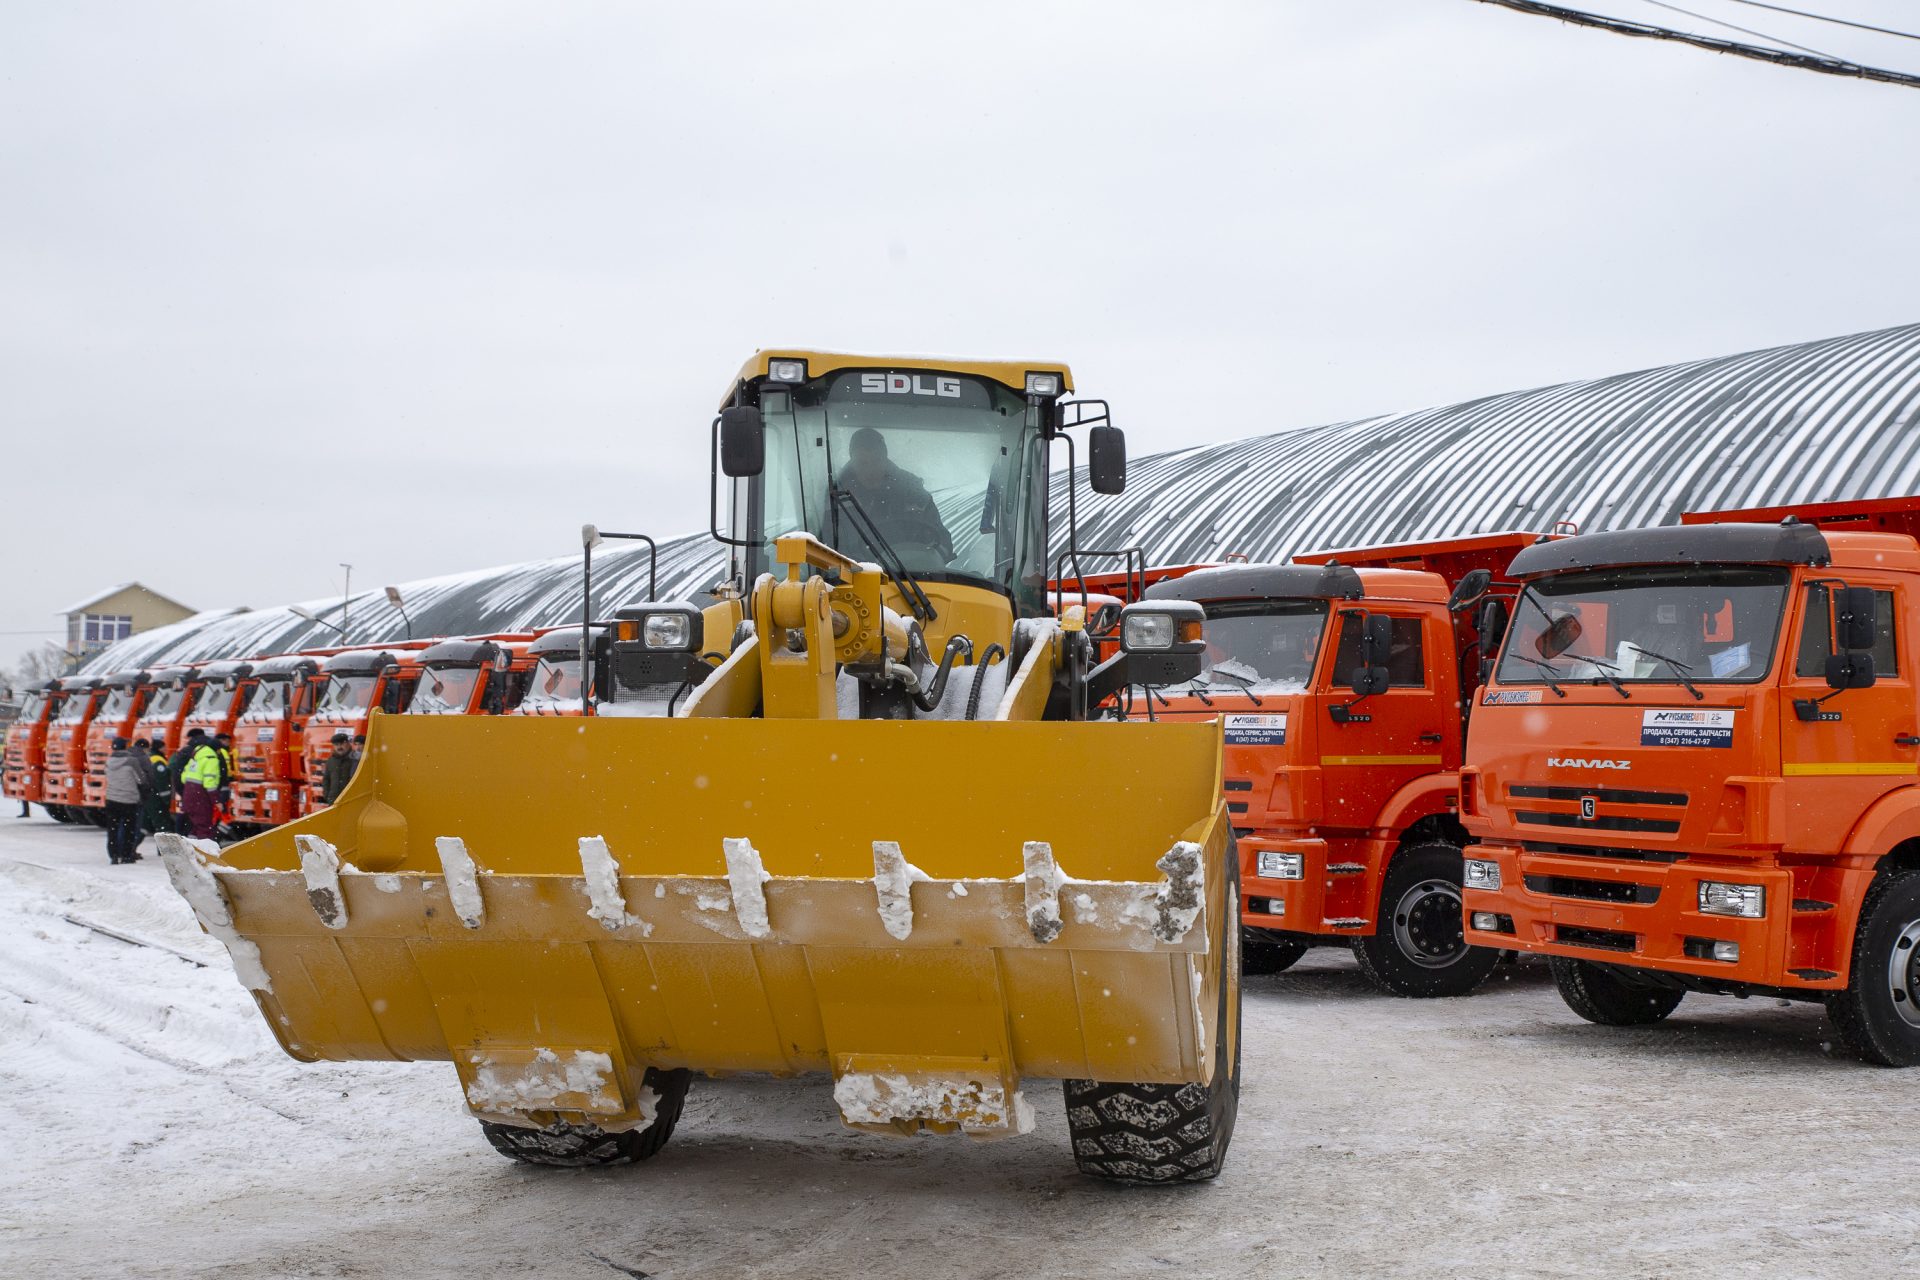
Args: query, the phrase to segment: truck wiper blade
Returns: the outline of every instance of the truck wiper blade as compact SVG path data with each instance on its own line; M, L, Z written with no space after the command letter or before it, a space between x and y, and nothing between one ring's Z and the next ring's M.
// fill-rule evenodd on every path
M1211 707L1214 701L1200 688L1200 681L1196 679L1180 689L1178 692L1190 694L1200 699L1204 705Z
M1535 667L1542 672L1542 680L1558 697L1565 698L1566 694L1554 678L1563 674L1557 667L1546 661L1529 657L1521 654L1509 652L1510 656Z
M1668 666L1674 673L1678 682L1688 691L1695 700L1703 700L1704 696L1688 677L1692 667L1678 659L1652 651L1632 641L1624 642L1638 652Z
M1618 670L1617 664L1605 659L1589 655L1575 653L1569 650L1565 656L1587 662L1595 667L1599 674L1596 678L1607 682L1623 699L1630 697L1627 687L1612 673Z
M834 485L830 490L830 501L837 506L844 503L854 516L855 530L879 558L882 568L900 592L914 617L924 623L934 620L937 615L926 593L879 530L854 493Z
M1243 691L1255 706L1263 706L1264 702L1253 690L1254 681L1234 673L1216 668L1208 673L1209 682L1213 676L1223 676L1229 679L1240 681L1244 686Z

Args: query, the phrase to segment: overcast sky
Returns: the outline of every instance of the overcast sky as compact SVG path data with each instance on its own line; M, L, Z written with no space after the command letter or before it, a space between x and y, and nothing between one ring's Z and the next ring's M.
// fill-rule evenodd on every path
M570 551L583 521L668 534L704 526L709 415L743 358L768 344L1069 359L1084 393L1109 397L1136 453L1920 320L1920 91L1828 77L1584 30L1465 0L1020 4L90 4L0 0L0 657L6 666L75 598L131 578L204 609L337 593L345 560L357 587ZM1727 0L1689 0L1685 7L1858 59L1920 71L1920 44L1815 26ZM1796 0L1795 6L1920 29L1911 0ZM1641 0L1592 0L1611 14L1710 29Z

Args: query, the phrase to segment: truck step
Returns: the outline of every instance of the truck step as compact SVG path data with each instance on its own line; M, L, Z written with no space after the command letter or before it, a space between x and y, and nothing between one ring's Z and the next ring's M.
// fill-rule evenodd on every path
M1821 969L1804 968L1800 969L1792 969L1788 971L1791 975L1804 981L1815 981L1831 979L1838 976L1836 972Z
M1835 904L1817 900L1795 898L1793 902L1793 911L1800 913L1816 913L1830 911L1834 909Z
M1324 927L1335 929L1362 929L1371 927L1372 921L1362 918L1335 918L1323 920Z
M1330 863L1325 870L1330 874L1341 875L1364 874L1366 868L1364 864L1356 862Z

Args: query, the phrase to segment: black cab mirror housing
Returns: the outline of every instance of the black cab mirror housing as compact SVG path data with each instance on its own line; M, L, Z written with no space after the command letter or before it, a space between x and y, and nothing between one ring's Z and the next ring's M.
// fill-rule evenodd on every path
M1451 613L1458 613L1470 606L1486 593L1492 582L1492 572L1484 567L1466 573L1455 586L1449 596L1448 608Z
M721 471L729 478L757 477L763 472L765 463L765 439L762 415L757 405L730 406L720 411L718 428Z
M1836 651L1869 651L1874 648L1877 637L1874 592L1870 587L1845 586L1834 592Z
M1089 430L1088 473L1089 483L1094 492L1105 495L1122 494L1126 484L1126 449L1124 433L1121 429L1110 425L1098 425Z

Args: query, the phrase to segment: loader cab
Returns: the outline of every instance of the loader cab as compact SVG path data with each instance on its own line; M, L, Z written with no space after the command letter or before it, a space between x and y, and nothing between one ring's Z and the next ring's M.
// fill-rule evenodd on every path
M608 631L603 627L589 628L589 664L585 675L587 711L583 712L582 669L580 659L580 628L573 627L544 632L528 646L527 655L534 665L529 674L524 694L511 710L518 715L568 716L590 714L599 690L605 686L604 673L609 651Z
M505 639L463 639L443 641L419 653L419 678L405 715L463 715L502 714L516 705L525 689L533 661L527 656L526 641Z
M718 425L717 460L731 485L730 572L743 591L772 567L772 540L791 531L805 531L855 560L876 562L894 576L893 596L923 591L931 608L921 615L936 646L952 630L968 631L979 644L990 629L963 616L995 596L1017 617L1045 617L1049 443L1060 435L1070 376L1061 365L880 363L817 352L765 352L742 369ZM1124 471L1108 443L1105 469ZM914 612L912 599L898 599L900 613Z

